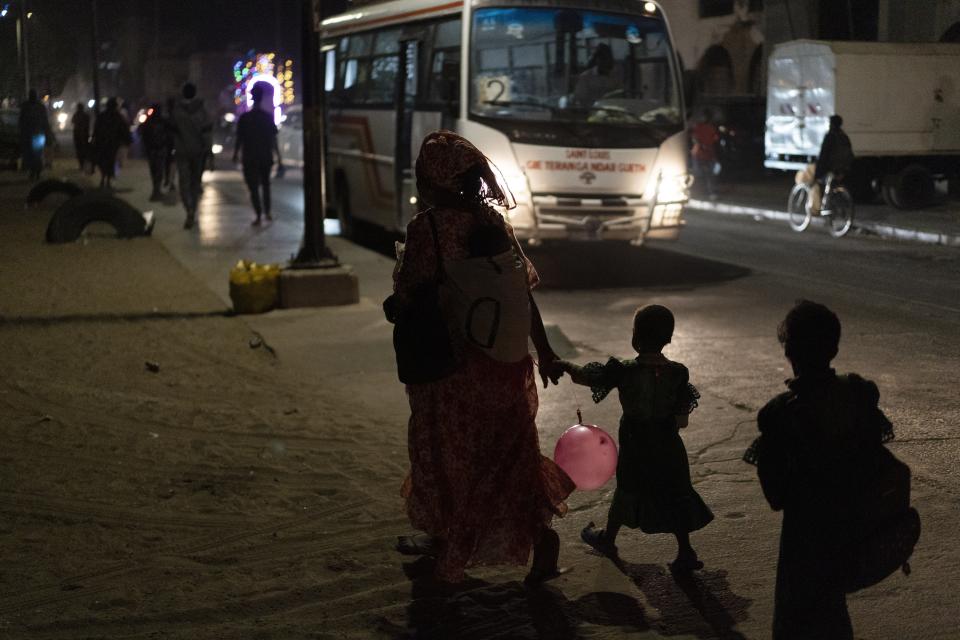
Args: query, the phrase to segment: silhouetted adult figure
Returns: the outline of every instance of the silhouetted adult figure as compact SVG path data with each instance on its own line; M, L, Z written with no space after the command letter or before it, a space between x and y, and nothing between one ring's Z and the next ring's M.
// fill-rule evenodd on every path
M76 109L72 117L71 122L73 129L73 139L75 151L79 167L81 171L85 170L88 161L90 161L90 129L91 119L82 102L76 103Z
M18 123L23 162L23 167L29 171L30 180L35 181L39 179L44 165L44 148L53 141L53 134L50 126L46 108L38 98L36 90L32 89L28 93L28 99L21 105Z
M703 109L691 130L691 139L693 143L691 154L694 164L696 175L704 181L708 197L712 199L716 199L716 189L715 180L718 169L717 147L720 141L719 129L713 121L713 112L709 109Z
M853 631L846 601L845 582L848 558L854 547L858 523L856 519L857 489L883 443L893 437L892 425L878 407L879 393L875 384L855 374L837 375L829 364L837 354L842 325L836 315L824 305L802 300L790 311L778 328L778 336L795 377L786 381L789 390L772 399L758 413L760 436L746 453L745 461L756 464L761 486L772 509L784 511L777 570L773 632L773 640L853 640Z
M152 184L151 201L163 200L162 184L168 148L171 144L171 134L168 121L163 117L161 105L157 103L151 106L151 111L146 120L138 126L138 130L148 162Z
M606 95L622 87L612 75L614 67L614 57L611 47L605 43L598 43L594 50L586 70L579 75L576 82L573 99L574 103L580 106L589 107Z
M554 462L540 454L536 423L538 400L533 359L523 348L516 361L497 361L455 330L450 334L453 350L459 354L454 372L435 381L407 385L411 416L407 430L410 472L401 489L412 525L428 534L436 552L435 577L450 584L463 581L465 567L481 564L525 565L533 549L533 559L527 583L541 582L558 574L559 537L550 525L553 516L566 512L565 501L575 484ZM549 344L531 290L540 282L534 266L524 255L509 223L492 204L508 207L513 201L499 184L487 158L470 141L449 131L436 131L426 135L416 162L417 189L428 208L413 218L407 226L406 243L394 274L394 293L384 305L390 319L402 323L421 301L424 288L435 287L441 266L477 257L494 265L494 257L507 252L518 272L520 286L528 291L530 316L518 315L515 306L501 318L501 326L517 326L535 343L543 382L558 375L557 358Z
M854 158L851 141L842 128L843 120L840 115L832 115L829 120L829 129L823 139L815 168L815 179L821 183L825 180L828 173L832 173L840 179L850 171Z
M263 106L264 99L268 94L267 89L272 89L268 83L259 81L252 88L253 108L239 118L237 125L235 150L233 159L236 164L241 154L243 175L248 188L255 213L254 225L261 225L261 218L264 214L267 220L272 220L271 207L270 178L275 152L278 165L283 165L277 139L278 130L274 122L272 108Z
M97 115L94 126L93 139L93 148L97 166L101 173L101 188L111 188L112 179L116 176L117 155L121 146L132 144L132 140L128 122L119 111L119 104L117 98L109 98L103 111Z
M196 86L188 82L183 86L181 99L174 108L171 121L174 129L174 140L175 156L178 170L180 195L186 212L184 228L191 229L195 223L198 204L202 188L202 174L206 157L212 145L212 124L207 114L202 101L197 96Z
M175 97L168 97L165 106L166 108L163 114L164 119L167 124L169 134L165 157L163 180L163 187L167 189L175 189L176 176L175 167L175 155L172 118L177 101Z

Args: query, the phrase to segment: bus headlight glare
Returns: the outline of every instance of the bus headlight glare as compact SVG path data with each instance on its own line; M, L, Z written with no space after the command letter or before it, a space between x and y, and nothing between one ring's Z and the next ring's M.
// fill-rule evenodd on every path
M522 173L510 173L504 175L504 179L509 190L516 196L520 194L526 194L528 191L527 177Z
M672 176L661 178L658 189L657 198L657 202L675 202L686 201L689 196L690 176L686 174Z

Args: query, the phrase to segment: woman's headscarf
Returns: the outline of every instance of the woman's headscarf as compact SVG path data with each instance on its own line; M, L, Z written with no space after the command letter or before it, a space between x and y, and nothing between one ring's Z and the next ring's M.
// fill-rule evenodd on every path
M509 190L498 180L488 158L466 139L448 130L437 130L427 135L422 144L416 163L417 187L421 198L429 204L438 205L478 202L494 203L511 209L515 204ZM480 188L481 193L464 193L464 177L477 171L483 183Z

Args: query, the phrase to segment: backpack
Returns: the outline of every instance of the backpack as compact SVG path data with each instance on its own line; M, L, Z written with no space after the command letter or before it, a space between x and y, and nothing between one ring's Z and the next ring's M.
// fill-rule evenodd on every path
M844 591L851 593L878 583L900 568L906 575L910 573L909 560L920 535L920 518L916 509L910 506L910 494L911 476L909 467L881 445L878 452L862 466L859 483L854 487L851 513L854 524L854 535L844 574Z
M505 362L518 362L529 354L528 338L531 320L531 313L526 265L517 248L511 244L510 248L495 255L443 260L444 277L440 286L444 309L450 326L462 336L466 342L479 349L494 360Z

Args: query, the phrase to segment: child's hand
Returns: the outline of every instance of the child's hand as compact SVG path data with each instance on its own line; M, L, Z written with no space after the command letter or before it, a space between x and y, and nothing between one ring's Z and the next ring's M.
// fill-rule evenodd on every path
M559 360L555 354L549 354L546 358L541 358L538 363L539 372L545 389L549 386L550 381L557 385L564 372Z

